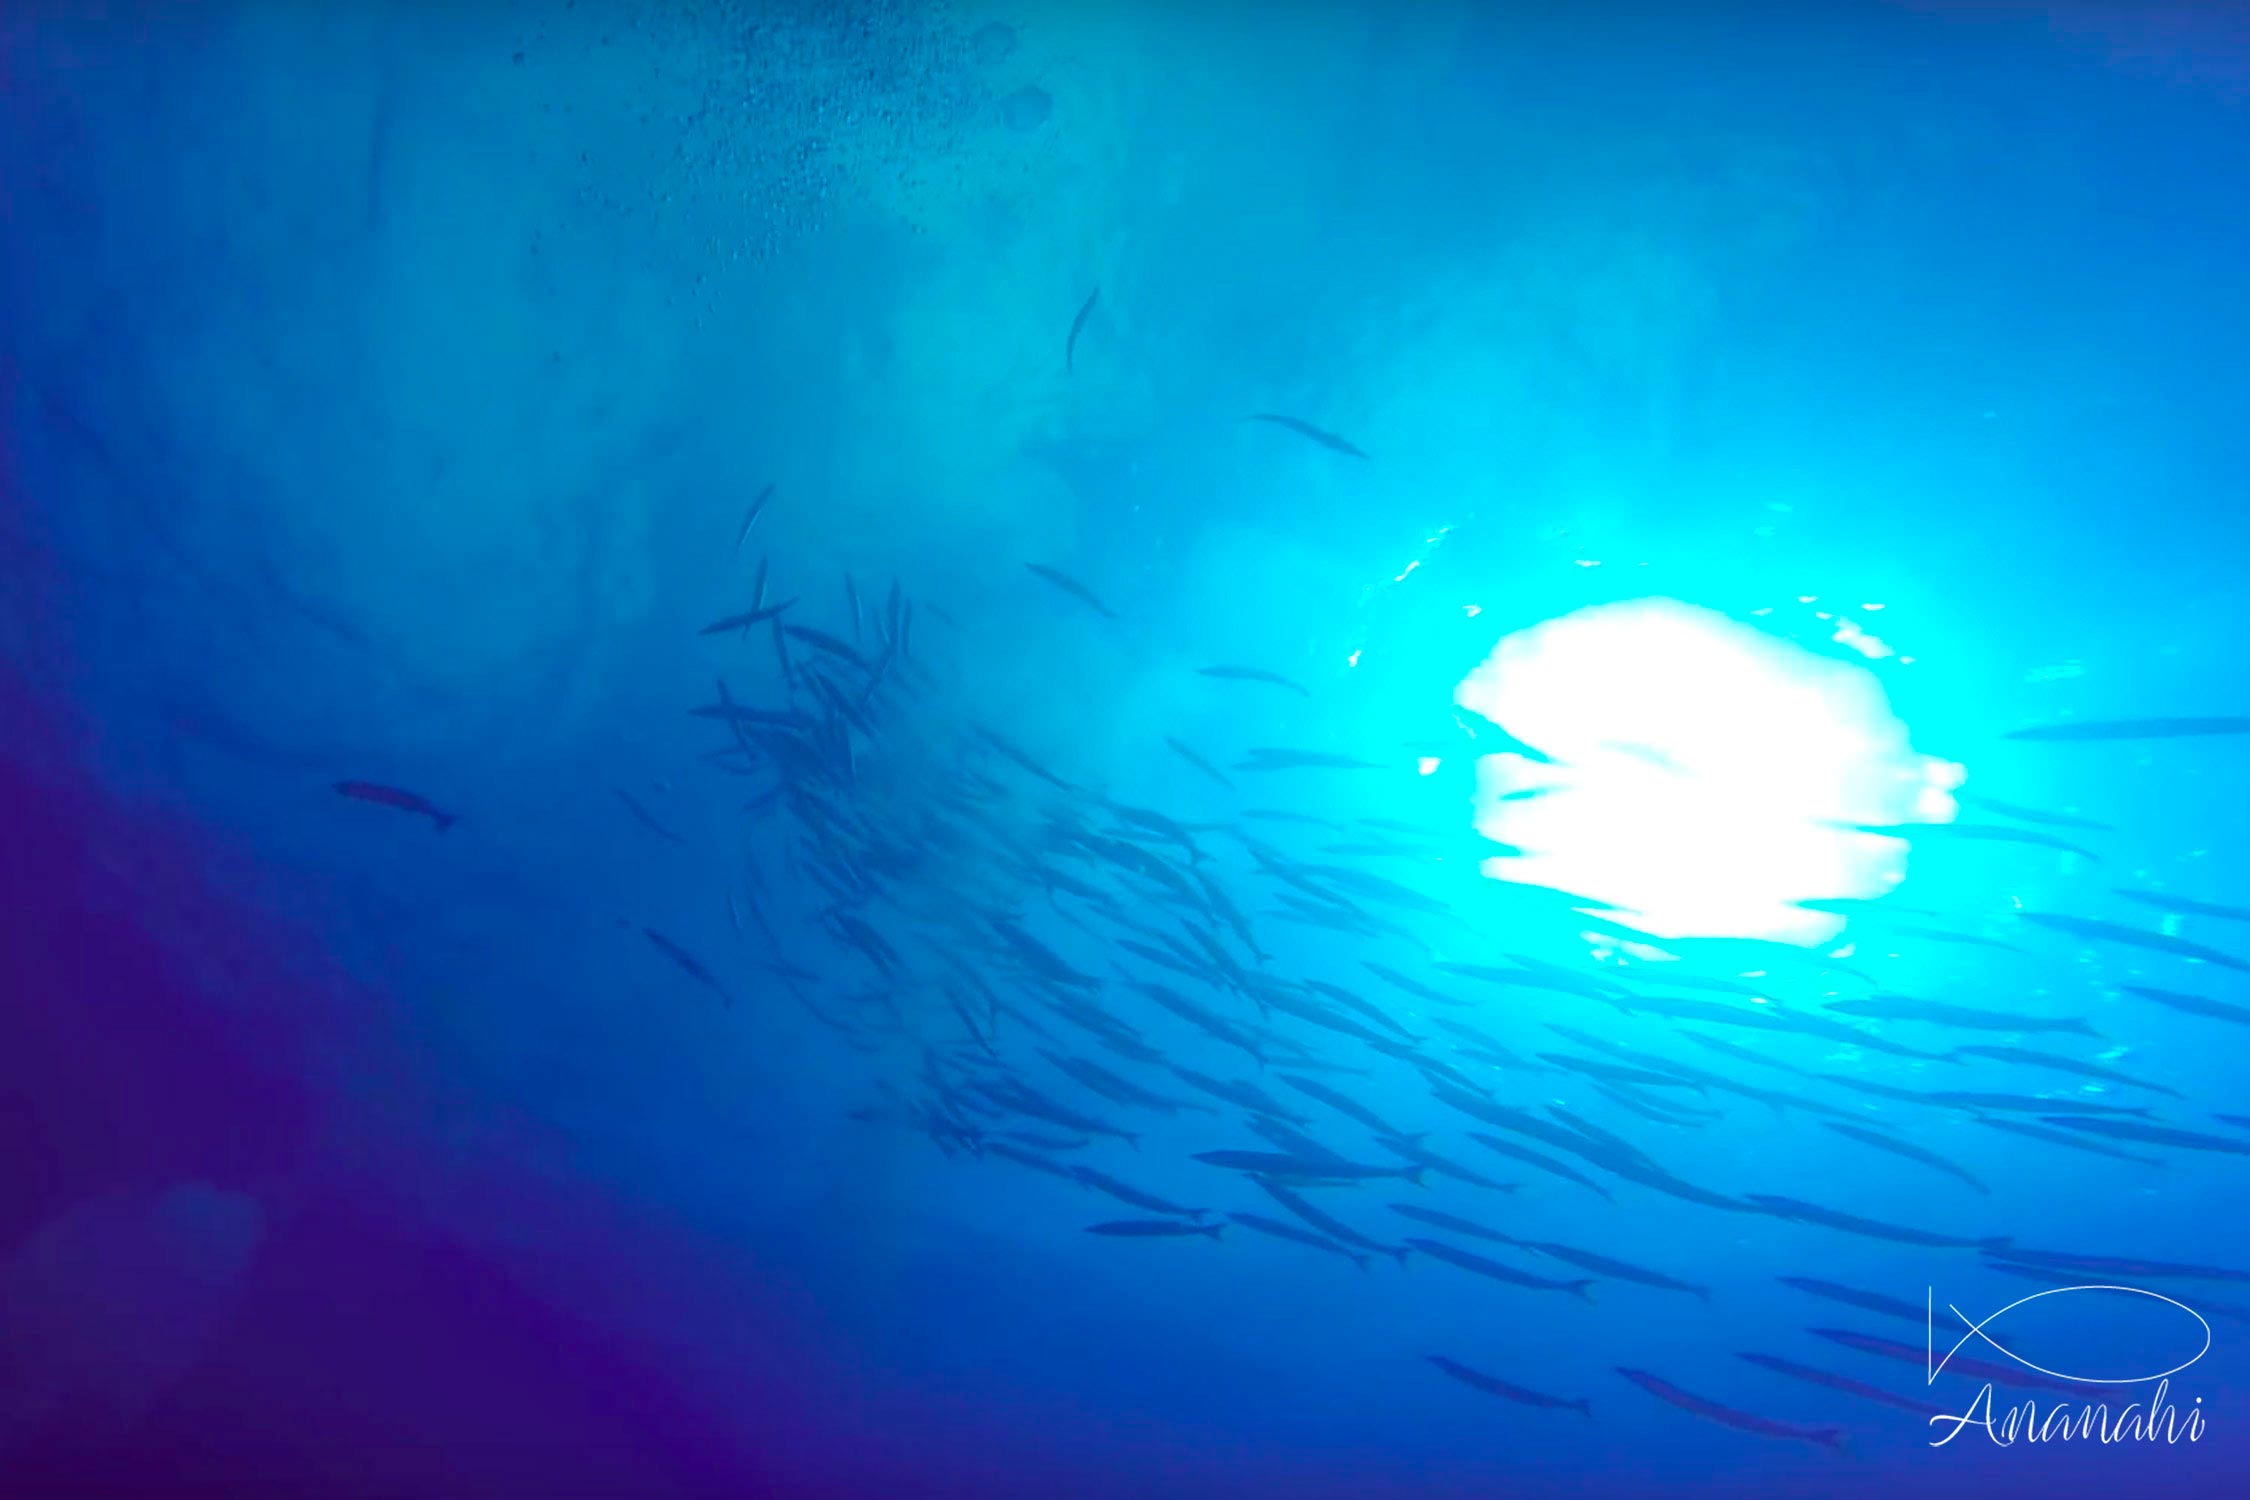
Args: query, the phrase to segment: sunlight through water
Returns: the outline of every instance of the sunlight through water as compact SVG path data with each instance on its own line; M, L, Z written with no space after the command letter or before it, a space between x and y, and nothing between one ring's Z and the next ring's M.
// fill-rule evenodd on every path
M1518 753L1485 754L1477 766L1475 816L1479 833L1525 850L1521 857L1489 860L1486 874L1580 892L1628 910L1630 925L1661 937L1752 937L1813 944L1835 935L1839 919L1791 904L1809 898L1875 898L1905 878L1906 844L1840 827L1952 821L1962 768L1916 751L1874 674L1675 599L1651 598L1582 609L1508 635L1457 687L1454 700L1552 758L1549 765ZM1508 797L1538 787L1545 796Z

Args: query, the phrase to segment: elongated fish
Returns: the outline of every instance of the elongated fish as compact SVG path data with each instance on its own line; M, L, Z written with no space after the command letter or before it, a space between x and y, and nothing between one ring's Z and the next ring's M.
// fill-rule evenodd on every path
M1341 437L1291 416L1271 413L1255 413L1248 419L1278 426L1295 433L1327 449L1349 456L1366 459L1367 454Z
M1824 1120L1822 1124L1833 1131L1859 1142L1930 1167L1963 1181L1981 1193L1989 1193L1989 1188L1970 1172L1940 1154L1867 1128L1847 1122Z
M1082 1165L1073 1165L1067 1168L1069 1173L1084 1185L1107 1194L1129 1205L1149 1212L1200 1220L1206 1216L1207 1210L1181 1206L1138 1189L1096 1169Z
M2106 1276L2218 1281L2241 1283L2250 1282L2250 1271L2213 1265L2073 1252L2049 1251L2012 1247L1989 1252L1989 1258L2068 1272Z
M1975 1124L2095 1155L2105 1156L2152 1168L2162 1168L2166 1164L2160 1159L2117 1149L2073 1133L2027 1122L1981 1115L1973 1117Z
M2250 922L2250 908L2217 904L2175 896L2166 893L2118 888L2113 891L2120 898L2173 914L2198 916L2233 922Z
M1524 1272L1463 1249L1425 1238L1408 1238L1407 1246L1426 1255L1494 1280L1535 1289L1569 1292L1582 1300L1591 1301L1590 1288L1596 1284L1593 1278L1558 1280Z
M740 525L733 549L738 553L767 506L775 490L775 485L769 482L754 500Z
M749 611L725 617L701 629L698 633L702 635L716 635L739 629L746 629L758 623L779 617L797 601L793 598L770 606L755 607Z
M1087 1226L1087 1232L1106 1236L1142 1238L1199 1236L1217 1239L1225 1226L1224 1222L1195 1223L1174 1219L1159 1220L1132 1220L1110 1221Z
M1563 1261L1599 1275L1693 1295L1705 1301L1710 1299L1711 1289L1703 1285L1685 1282L1666 1273L1590 1251L1548 1241L1518 1239L1509 1242L1520 1248Z
M1965 1237L1932 1232L1862 1217L1778 1195L1744 1194L1747 1201L1776 1216L1869 1237L1938 1248L2002 1248L2010 1242L2007 1237Z
M1976 808L2019 821L2046 826L2072 828L2095 832L2115 832L2115 826L2075 815L2040 810L1972 794L1957 793L1956 798L1962 805Z
M1427 1355L1429 1362L1456 1380L1482 1392L1533 1407L1574 1410L1591 1417L1590 1401L1586 1398L1561 1398L1520 1387L1462 1364L1442 1355Z
M2002 1365L1956 1353L1947 1360L1944 1373L1960 1375L1967 1380L2084 1395L2087 1387L2041 1376L2019 1365ZM1859 1351L1912 1364L1926 1371L1933 1357L1926 1341L1923 1347L1844 1329L1817 1328L1809 1330L1815 1335Z
M2250 1007L2243 1007L2187 993L2149 987L2128 985L2119 987L2121 991L2185 1013L2250 1025Z
M1421 1165L1385 1166L1357 1163L1333 1157L1236 1150L1195 1153L1193 1159L1212 1165L1283 1181L1355 1181L1374 1178L1404 1178L1420 1185L1425 1170Z
M2174 1098L2184 1097L2175 1089L2103 1065L2013 1046L1969 1046L1956 1049L1954 1057L1977 1057L2093 1078L2161 1093Z
M684 845L687 841L664 825L644 806L621 788L613 788L614 793L637 820L660 837L672 843Z
M1411 1204L1391 1203L1389 1207L1395 1212L1434 1227L1458 1234L1502 1244L1517 1245L1517 1241L1502 1232L1447 1212L1419 1207Z
M2250 1142L2139 1121L2109 1117L2091 1118L2066 1114L2041 1116L2044 1123L2060 1128L2117 1139L2203 1151L2250 1156Z
M1176 738L1165 737L1166 745L1190 764L1229 790L1233 789L1234 783L1210 761Z
M1066 373L1074 373L1074 358L1075 346L1099 298L1099 288L1095 287L1087 296L1071 322L1066 340Z
M1919 1022L1962 1029L1988 1030L2018 1033L2041 1032L2063 1032L2090 1037L2099 1036L2090 1023L2081 1018L2058 1019L1979 1009L1901 995L1881 994L1858 999L1829 1002L1828 1011L1873 1019Z
M1366 1251L1391 1255L1403 1264L1407 1253L1405 1247L1384 1245L1358 1232L1278 1182L1264 1177L1254 1177L1253 1181L1280 1204L1319 1232L1338 1242Z
M1279 1239L1284 1239L1339 1255L1351 1261L1363 1271L1367 1268L1368 1256L1308 1230L1258 1214L1245 1212L1231 1212L1228 1216L1232 1222Z
M1508 1139L1481 1132L1469 1132L1470 1138L1486 1148L1585 1187L1607 1200L1612 1196L1600 1183L1567 1164Z
M1105 618L1114 620L1118 617L1106 604L1085 585L1058 570L1036 563L1025 563L1025 568L1035 576L1090 607Z
M459 821L458 816L443 811L419 795L396 787L365 781L347 780L334 783L333 790L348 798L428 817L432 820L436 832L442 833Z
M2187 940L2103 920L2025 911L2021 915L2022 920L2093 941L2104 941L2143 948L2197 960L2250 974L2250 962Z
M1861 1381L1767 1354L1737 1351L1737 1357L1765 1369L1829 1389L1926 1417L1943 1415L1938 1408L1893 1393Z
M1839 1450L1843 1447L1843 1434L1839 1428L1816 1428L1780 1422L1728 1407L1685 1391L1644 1370L1614 1366L1617 1373L1663 1401L1702 1419L1760 1436L1804 1441Z
M1918 1326L1926 1326L1929 1309L1880 1293L1812 1277L1782 1276L1777 1280L1798 1290L1839 1303L1900 1318Z
M1285 688L1308 698L1312 697L1311 691L1295 681L1261 668L1222 664L1196 668L1197 675L1223 680L1265 683Z
M671 960L694 980L720 996L728 1004L732 1003L732 995L703 965L676 943L652 929L644 927L640 930L651 944L667 955Z
M2101 721L2077 721L2030 727L2006 733L2003 738L2022 741L2075 742L2115 741L2250 734L2250 717L2227 716L2219 717L2180 717Z

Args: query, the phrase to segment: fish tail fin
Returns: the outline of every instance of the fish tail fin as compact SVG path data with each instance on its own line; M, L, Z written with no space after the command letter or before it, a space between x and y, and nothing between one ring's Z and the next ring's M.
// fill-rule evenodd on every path
M2012 1247L2012 1236L2003 1235L1984 1238L1977 1241L1978 1247L1988 1251L2002 1251Z
M1405 1176L1416 1188L1423 1188L1427 1185L1425 1179L1426 1167L1417 1163L1406 1171Z
M443 813L432 813L436 833L443 834L459 821L459 815Z
M1588 1418L1592 1417L1591 1407L1589 1398L1580 1398L1565 1404Z
M1126 1132L1123 1136L1131 1148L1138 1152L1140 1148L1140 1137L1138 1133Z
M2099 1038L2100 1034L2089 1021L2082 1018L2072 1018L2062 1029L2066 1030L2073 1034Z
M1360 1272L1364 1273L1368 1270L1370 1258L1367 1254L1361 1252L1345 1251Z
M1387 1251L1397 1263L1403 1266L1406 1262L1407 1257L1411 1252L1411 1247L1402 1245L1394 1247L1389 1247Z
M1223 1220L1197 1226L1198 1232L1204 1233L1215 1240L1219 1239L1227 1225Z
M1590 1303L1595 1302L1591 1290L1596 1284L1596 1280L1592 1278L1582 1278L1568 1283L1572 1292L1580 1298Z

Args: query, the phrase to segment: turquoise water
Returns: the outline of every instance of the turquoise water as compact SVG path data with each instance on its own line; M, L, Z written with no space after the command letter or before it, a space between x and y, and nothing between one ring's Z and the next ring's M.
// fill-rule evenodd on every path
M24 1494L2081 1495L2234 1493L2243 1295L2240 1274L2241 1027L2126 988L2250 1007L2241 921L2122 897L2246 906L2240 736L2022 741L2025 725L2249 713L2241 668L2244 31L2207 9L1292 6L522 5L19 9L6 20L5 715L10 818L5 1140L26 1169L0 1193L0 1468ZM1921 753L1963 771L1961 820L2082 846L1916 834L1895 895L1801 955L1677 945L1697 989L1587 906L1500 891L1468 843L1476 758L1452 693L1501 638L1576 609L1672 598L1869 675ZM1999 1443L1736 1357L1771 1355L1961 1414L1983 1382L1838 1345L1821 1327L1924 1345L1926 1329L1781 1283L1808 1277L1985 1318L2074 1255L2129 1262L2065 1278L2162 1292L2209 1322L2211 1347L2168 1387L2196 1441ZM1096 1170L1178 1205L1313 1229L1253 1179L1196 1153L1288 1150L1178 1071L1260 1087L1346 1160L1404 1168L1364 1124L1280 1081L1312 1077L1479 1177L1300 1186L1301 1197L1387 1248L1420 1237L1592 1295L1500 1283L1420 1250L1367 1265L1233 1221L1217 1238L1088 1235L1145 1212L991 1148ZM2072 1294L2009 1311L1993 1335L2046 1369L2121 1378L2179 1364L2201 1332L2152 1298ZM2013 1033L1854 1013L1874 993L2090 1027ZM1431 1227L1393 1201L1671 1276L1702 1295ZM1741 1206L1770 1194L1988 1247L1911 1245ZM1559 1147L1444 1102L1431 1066L1576 1143ZM1106 1099L1043 1053L1091 1062L1202 1113ZM1883 1048L2021 1047L2141 1082ZM1669 1404L1619 1370L1820 1439L1744 1430ZM1995 1391L2012 1403L2148 1400L2146 1384ZM1161 981L1254 1042L1230 1047L1134 986ZM759 572L799 637L704 627L756 607ZM2101 1108L2137 1109L2195 1142L2092 1134ZM1346 756L1367 766L1234 770L1259 746ZM1431 1355L1585 1410L1531 1405L1448 1378ZM2025 911L2121 924L2157 947L2037 925ZM1601 1191L1477 1144L1477 1132L1553 1155ZM1724 1208L1648 1185L1612 1134ZM1816 1036L1724 1019L1756 1004L1832 1026ZM1051 1107L1138 1134L1069 1145ZM338 783L403 789L457 824L349 794ZM1449 1008L1376 976L1369 959L1464 1003ZM1986 1125L2053 1118L2078 1147ZM795 717L728 730L725 702ZM1747 879L1722 835L1708 879ZM2031 823L1977 797L2103 826Z

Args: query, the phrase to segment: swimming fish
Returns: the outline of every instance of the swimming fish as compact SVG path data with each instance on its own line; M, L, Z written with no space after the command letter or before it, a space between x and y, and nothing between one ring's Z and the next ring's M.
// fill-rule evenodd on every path
M740 526L734 546L735 553L739 553L744 542L763 513L774 492L775 484L769 483L754 500Z
M1102 600L1083 584L1058 570L1036 563L1025 563L1025 568L1035 576L1090 607L1105 618L1114 620L1118 617Z
M761 622L778 617L795 603L795 598L774 605L756 607L746 612L722 618L701 629L698 633L705 636L725 633L732 630L744 629Z
M1681 1389L1644 1370L1620 1366L1614 1368L1617 1373L1665 1402L1702 1419L1760 1436L1804 1441L1839 1450L1844 1446L1841 1429L1829 1427L1814 1428L1771 1420L1719 1404Z
M1196 1223L1173 1219L1160 1220L1134 1220L1112 1221L1087 1226L1087 1232L1114 1237L1168 1237L1201 1236L1217 1240L1225 1226L1223 1222Z
M1778 1195L1744 1194L1747 1201L1776 1216L1871 1237L1936 1248L2001 1248L2009 1243L2008 1237L1968 1237L1947 1235L1862 1217Z
M1824 1119L1822 1125L1849 1138L1936 1169L1965 1182L1980 1193L1989 1193L1989 1188L1971 1173L1942 1155L1852 1123Z
M2120 992L2134 995L2182 1012L2250 1026L2250 1008L2231 1004L2187 993L2142 986L2119 986Z
M1737 1357L1766 1369L1806 1382L1926 1417L1942 1415L1938 1408L1900 1396L1867 1383L1771 1355L1737 1351Z
M2206 946L2175 937L2102 920L2026 911L2020 914L2022 920L2093 941L2106 941L2170 953L2250 974L2250 963Z
M612 788L615 794L634 816L641 823L659 836L672 843L685 845L686 840L663 825L639 802L621 788Z
M1533 1407L1569 1409L1591 1417L1590 1401L1585 1398L1560 1398L1523 1388L1471 1368L1442 1355L1427 1355L1428 1361L1449 1376L1477 1390Z
M1269 413L1255 413L1248 419L1278 426L1298 434L1327 449L1349 456L1366 459L1368 455L1345 439L1291 416Z
M1196 669L1198 675L1224 680L1258 682L1284 687L1307 698L1313 696L1309 690L1295 681L1261 668L1221 664Z
M2115 832L2115 826L2071 814L2049 812L1967 793L1956 793L1956 799L1961 805L1984 810L2019 821L2055 827L2075 828L2095 832Z
M1165 741L1167 746L1193 766L1229 790L1233 789L1234 784L1226 775L1204 757L1177 739L1166 736Z
M2159 892L2140 891L2118 888L2113 893L2123 899L2174 914L2198 916L2233 922L2250 922L2250 908L2209 903Z
M1828 1002L1826 1009L1843 1014L1894 1021L1914 1021L1965 1029L1993 1030L2018 1033L2039 1032L2064 1032L2091 1037L2099 1034L2082 1018L2056 1019L1972 1008L1901 995L1879 994L1859 999Z
M1559 1280L1520 1271L1477 1254L1425 1238L1408 1238L1407 1246L1424 1254L1491 1279L1535 1289L1566 1291L1586 1301L1591 1301L1590 1288L1596 1284L1594 1278Z
M347 780L334 783L333 789L345 797L429 817L438 833L446 831L459 820L457 815L446 813L417 794L394 787L365 781Z
M1089 293L1071 322L1066 340L1066 373L1074 373L1074 357L1075 345L1095 306L1099 295L1099 287Z
M644 927L640 930L650 943L664 953L686 973L700 984L710 989L728 1004L732 1004L732 995L704 966L677 944L654 930Z

